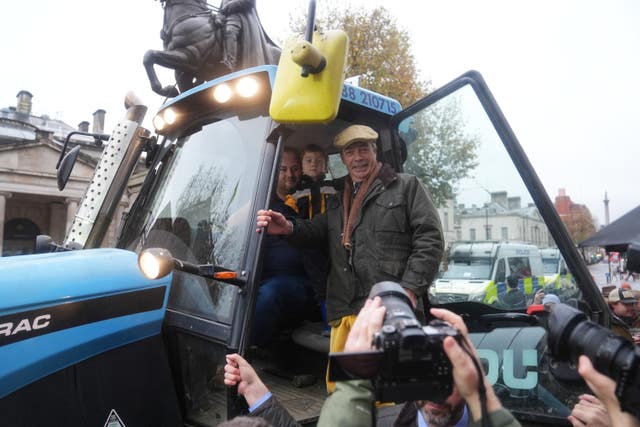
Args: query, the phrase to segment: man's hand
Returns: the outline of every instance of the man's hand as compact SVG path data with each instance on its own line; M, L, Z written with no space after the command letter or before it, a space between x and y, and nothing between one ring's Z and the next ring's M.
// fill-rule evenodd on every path
M381 329L386 309L382 304L380 297L377 296L373 299L368 299L359 313L347 338L343 352L358 352L373 350L372 341L373 334Z
M261 398L269 391L250 364L238 354L226 355L226 361L224 379L224 383L228 386L238 385L238 394L243 396L250 407Z
M587 356L581 355L579 358L578 372L584 379L589 387L605 406L610 418L611 425L616 426L623 426L640 427L640 420L626 412L622 412L619 401L615 395L616 384L612 379L598 372L593 366L590 360Z
M533 304L536 305L542 304L542 301L545 295L544 291L542 290L538 290L540 291L537 291L534 297Z
M574 407L568 419L574 427L612 427L606 408L602 402L594 396L586 394L580 396L580 400Z
M266 227L267 234L272 235L288 235L292 233L293 229L292 223L285 218L281 213L268 209L270 210L259 210L257 213L257 217L256 221L257 227L256 232L261 233L263 228Z
M458 390L460 394L466 402L473 420L478 421L482 416L479 393L478 389L479 381L478 373L471 357L475 358L479 366L481 366L478 356L473 346L468 339L468 330L464 322L460 316L447 310L432 308L430 311L433 316L449 323L459 331L471 352L472 356L466 353L453 337L446 337L443 343L444 350L450 360L453 367L453 375L454 385ZM502 406L483 372L481 372L486 391L487 407L488 411L492 412L501 408Z

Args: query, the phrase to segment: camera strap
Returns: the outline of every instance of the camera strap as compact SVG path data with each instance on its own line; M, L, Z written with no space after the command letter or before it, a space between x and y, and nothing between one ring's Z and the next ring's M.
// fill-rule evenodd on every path
M486 388L484 382L484 374L476 357L474 357L473 352L470 350L468 341L464 337L460 341L462 349L468 354L472 361L476 369L478 376L478 390L481 408L481 427L491 427L491 423L488 414L487 404L486 397Z

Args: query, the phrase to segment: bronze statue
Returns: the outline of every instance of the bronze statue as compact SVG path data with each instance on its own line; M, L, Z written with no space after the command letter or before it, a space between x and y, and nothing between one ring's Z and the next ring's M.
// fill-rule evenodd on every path
M144 57L144 65L154 92L167 97L173 97L205 81L215 78L232 71L263 64L275 64L279 61L280 50L266 34L260 22L255 9L255 0L222 0L218 15L213 14L205 0L160 0L164 10L164 17L161 35L164 51L148 50ZM155 64L168 68L174 68L177 86L162 86L154 70Z

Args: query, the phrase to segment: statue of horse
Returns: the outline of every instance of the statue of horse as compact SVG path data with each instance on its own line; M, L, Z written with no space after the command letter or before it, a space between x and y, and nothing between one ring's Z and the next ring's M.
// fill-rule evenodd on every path
M145 53L143 62L153 91L163 96L173 97L201 83L238 69L264 64L276 64L279 59L280 50L269 38L264 31L255 10L255 0L223 0L218 15L214 15L205 0L160 0L164 10L163 27L161 33L164 51L150 50ZM225 39L229 34L227 22L241 27L238 37L238 57L231 64L225 54ZM162 86L154 69L154 64L175 70L175 74L177 86Z

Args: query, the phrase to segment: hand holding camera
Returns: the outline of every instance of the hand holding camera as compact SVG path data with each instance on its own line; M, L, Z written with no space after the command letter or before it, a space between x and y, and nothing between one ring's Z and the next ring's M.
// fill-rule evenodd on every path
M604 403L614 425L625 425L638 426L640 423L636 417L640 416L640 348L613 333L609 330L587 319L585 314L565 304L553 304L548 323L548 341L552 355L559 360L572 362L578 366L578 371L599 399Z
M430 313L437 319L423 327L412 312L410 299L397 283L383 282L374 286L367 301L357 317L348 337L344 353L331 353L330 378L339 380L365 378L373 380L376 396L379 400L400 402L408 400L418 400L443 401L452 394L454 386L466 402L473 419L478 420L485 414L503 408L482 371L477 353L468 339L468 330L461 317L447 310L433 308Z

